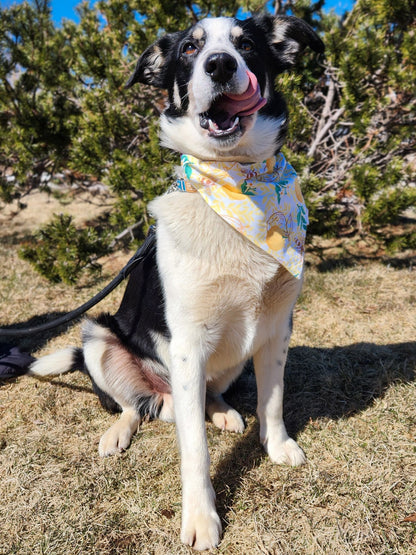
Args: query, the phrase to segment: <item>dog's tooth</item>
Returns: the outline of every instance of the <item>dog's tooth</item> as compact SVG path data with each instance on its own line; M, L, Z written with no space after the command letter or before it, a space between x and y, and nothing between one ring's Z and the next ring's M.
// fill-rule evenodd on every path
M234 132L237 127L238 127L240 119L237 115L233 123L229 128L225 129L221 129L215 122L208 118L208 128L211 134L216 136L218 137L228 135Z
M218 125L210 119L209 120L209 127L210 131L214 132L215 133L219 130L218 127Z

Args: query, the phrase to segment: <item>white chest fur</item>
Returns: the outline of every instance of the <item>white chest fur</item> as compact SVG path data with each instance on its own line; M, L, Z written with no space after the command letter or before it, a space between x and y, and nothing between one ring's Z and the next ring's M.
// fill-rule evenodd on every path
M184 327L189 334L189 326L201 339L201 346L206 354L208 378L248 359L269 339L274 336L279 323L279 314L283 310L286 314L289 305L293 305L300 290L301 281L293 277L270 256L251 243L217 215L198 194L177 192L154 199L149 207L158 224L158 263L165 292L167 321L170 328Z

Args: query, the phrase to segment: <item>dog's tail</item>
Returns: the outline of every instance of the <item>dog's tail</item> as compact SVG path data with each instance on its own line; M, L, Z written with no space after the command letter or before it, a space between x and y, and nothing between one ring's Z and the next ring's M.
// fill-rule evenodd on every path
M82 348L69 347L42 357L34 361L29 367L28 374L39 377L43 377L63 374L68 372L72 372L78 370L85 372L85 366L83 352Z

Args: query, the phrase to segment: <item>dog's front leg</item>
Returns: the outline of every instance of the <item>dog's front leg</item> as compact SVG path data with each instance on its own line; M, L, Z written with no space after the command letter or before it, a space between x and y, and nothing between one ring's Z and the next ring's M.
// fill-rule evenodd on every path
M194 341L182 330L179 337L173 332L170 349L171 359L171 375L176 425L181 457L182 492L182 518L181 541L199 550L209 549L218 545L221 532L221 524L215 508L215 495L211 482L209 472L209 456L206 436L205 419L205 400L206 388L205 361L201 349L201 337L194 337Z
M257 410L260 423L260 438L271 459L276 463L296 466L305 463L305 456L302 450L293 439L288 436L283 419L283 386L284 372L290 335L290 316L283 318L283 323L279 327L278 333L265 344L253 357L258 391L258 403Z

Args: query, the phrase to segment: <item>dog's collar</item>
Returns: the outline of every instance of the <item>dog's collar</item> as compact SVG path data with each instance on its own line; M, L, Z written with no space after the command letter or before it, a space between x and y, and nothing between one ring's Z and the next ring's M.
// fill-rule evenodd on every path
M308 214L299 185L296 173L280 152L277 156L256 164L243 164L235 162L224 162L202 161L190 155L181 155L181 163L186 177L177 180L174 190L191 193L198 192L211 208L235 229L278 261L296 278L301 278L304 258L304 247Z

